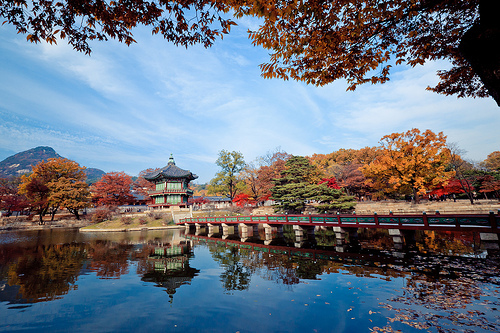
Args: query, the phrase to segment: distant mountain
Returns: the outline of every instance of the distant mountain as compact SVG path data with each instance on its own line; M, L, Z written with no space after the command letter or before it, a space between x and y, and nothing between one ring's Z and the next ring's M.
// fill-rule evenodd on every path
M31 172L31 165L35 165L44 159L46 161L50 158L61 158L61 156L55 152L53 148L45 146L42 146L34 148L21 152L9 157L4 160L0 162L0 177L19 176L23 174Z
M34 148L13 155L0 162L0 177L5 178L3 177L18 176L31 172L31 165L35 165L42 161L46 161L50 158L62 158L53 148L46 146L42 146ZM83 171L87 174L87 183L93 183L100 179L105 172L99 169L93 168L88 168Z
M94 168L86 168L84 171L87 176L87 182L88 184L92 184L100 180L100 179L105 173L103 170Z

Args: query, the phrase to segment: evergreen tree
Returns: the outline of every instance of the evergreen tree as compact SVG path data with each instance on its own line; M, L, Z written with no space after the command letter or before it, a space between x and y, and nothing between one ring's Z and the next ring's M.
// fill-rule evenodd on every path
M317 208L319 212L335 209L346 210L352 209L355 205L354 198L344 194L342 190L328 187L326 183L317 184L317 180L320 179L320 171L308 161L305 157L299 156L294 156L285 163L285 169L281 173L281 177L274 180L274 186L271 190L272 194L272 199L279 203L275 206L276 211L281 211L289 213L301 213L305 208L307 202L314 201L319 204Z

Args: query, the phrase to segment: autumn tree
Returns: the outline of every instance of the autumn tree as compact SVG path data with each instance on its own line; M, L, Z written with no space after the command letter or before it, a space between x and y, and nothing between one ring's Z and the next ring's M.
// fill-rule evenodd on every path
M90 199L84 168L79 166L76 162L63 158L50 158L47 162L43 161L32 167L32 173L29 175L23 175L19 187L19 193L25 195L30 203L31 207L39 216L39 223L43 225L43 216L50 211L52 215L52 221L58 208L62 207L66 208L78 218L78 210L88 206Z
M148 192L151 191L155 190L155 183L147 180L143 177L146 175L160 170L160 168L150 168L143 170L139 173L137 178L133 183L133 188L138 194L148 198L149 196Z
M346 79L349 85L347 90L354 90L359 84L388 82L392 65L406 64L410 66L422 65L429 60L443 59L452 62L453 68L437 72L441 81L436 87L427 89L448 95L455 94L459 97L483 97L491 95L500 106L500 60L497 55L496 48L500 41L500 22L498 18L500 3L496 0L476 0L466 1L444 0L437 1L425 0L370 1L366 0L331 1L327 2L319 0L282 2L263 0L250 2L231 1L238 17L252 15L262 18L264 22L257 31L250 31L250 37L255 45L259 45L271 51L269 62L261 65L264 78L294 79L317 85L324 85L339 79Z
M75 50L90 54L91 50L88 42L94 40L105 41L109 39L115 39L128 45L135 42L132 31L139 25L149 26L154 34L161 34L164 39L177 45L188 46L199 43L207 47L212 45L216 38L228 33L234 22L219 15L228 8L224 3L210 0L164 1L85 1L81 0L54 2L49 1L34 0L32 1L0 1L0 16L7 22L15 27L18 33L27 34L27 40L36 43L43 41L51 44L60 39L66 39Z
M491 153L490 153L487 157L481 164L482 167L489 171L500 171L500 151L495 151Z
M210 182L208 190L209 193L217 194L221 194L226 196L233 200L237 193L240 180L238 177L240 172L244 169L245 165L244 157L240 152L234 151L230 152L225 150L220 150L218 159L216 161L216 165L220 167L220 170Z
M114 39L129 45L134 42L132 31L138 25L150 26L153 34L161 34L167 41L184 46L200 43L206 47L211 46L217 37L229 32L234 22L222 14L230 11L238 18L249 15L258 17L263 21L258 30L249 32L254 45L259 45L271 51L269 62L261 65L264 78L294 79L317 85L324 85L338 79L346 79L352 91L361 83L383 83L389 80L390 70L393 65L406 64L413 67L429 60L443 59L451 62L452 68L438 72L441 82L430 90L449 95L480 97L491 95L500 106L500 63L496 48L500 41L500 3L496 0L473 0L467 1L445 0L352 0L327 2L319 0L281 2L266 0L245 1L231 0L144 1L124 2L82 1L56 2L35 0L30 2L22 1L4 1L0 3L0 15L20 33L27 34L27 41L55 43L60 39L66 39L77 50L89 54L91 50L88 41Z
M355 195L360 201L363 196L367 196L371 194L372 190L360 169L364 165L368 164L374 160L378 153L373 147L366 147L358 150L354 149L340 149L329 154L314 154L309 158L314 165L318 166L327 177L335 177L340 187L344 189L348 195Z
M282 172L285 168L286 161L287 161L293 156L278 148L277 147L274 151L270 151L263 156L259 158L260 164L258 171L258 185L261 194L260 201L264 201L269 199L272 194L271 189L274 185L273 180L280 177Z
M477 176L474 170L474 165L470 162L463 160L462 156L466 152L462 149L460 149L456 143L449 143L447 146L449 151L450 157L449 167L455 174L450 184L444 186L447 193L466 193L467 196L472 205L474 203L474 198L475 188L474 183L476 180Z
M12 215L13 212L18 212L23 210L28 207L29 207L29 203L24 195L18 194L18 188L21 182L21 177L11 177L9 178L0 178L0 210L6 211L8 216Z
M422 133L416 128L403 133L394 133L383 137L380 142L381 146L379 147L381 154L371 163L362 168L363 173L373 184L377 188L387 192L393 191L406 194L413 194L415 202L419 202L419 196L424 194L435 186L448 180L454 175L454 171L445 171L450 159L449 151L446 147L446 136L441 132L437 135L428 129Z
M100 180L92 185L91 189L93 200L100 206L117 206L129 203L134 199L131 193L132 179L131 177L123 172L109 172L102 176Z

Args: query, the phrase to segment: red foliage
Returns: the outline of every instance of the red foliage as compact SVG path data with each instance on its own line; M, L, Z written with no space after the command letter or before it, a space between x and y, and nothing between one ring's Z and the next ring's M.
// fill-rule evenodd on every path
M133 202L134 198L131 193L131 189L132 181L131 177L123 172L111 172L106 174L97 182L92 186L91 191L94 199L98 205L117 206Z
M332 178L324 178L318 183L321 184L326 183L327 187L334 189L340 189L340 187L337 183L337 181L335 177L330 177Z
M465 193L465 192L459 180L453 178L447 183L448 184L443 186L442 184L434 189L428 194L430 195L435 195L440 196L442 195Z
M239 207L244 207L248 205L255 205L256 201L249 198L250 197L246 194L243 193L238 195L233 199L233 203L234 203Z

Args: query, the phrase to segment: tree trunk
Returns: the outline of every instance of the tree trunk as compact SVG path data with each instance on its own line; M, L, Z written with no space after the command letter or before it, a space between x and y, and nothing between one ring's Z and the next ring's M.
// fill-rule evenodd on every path
M41 212L39 215L39 225L43 225L44 224L43 220L43 216Z
M479 9L480 17L479 22L475 24L466 32L462 38L458 49L481 80L491 96L496 101L498 106L500 106L500 53L498 50L500 43L500 0L480 0Z
M419 200L418 191L414 188L413 187L414 203L417 204L418 204L420 199Z
M51 213L51 221L54 221L55 215L57 211L57 209L53 209Z

